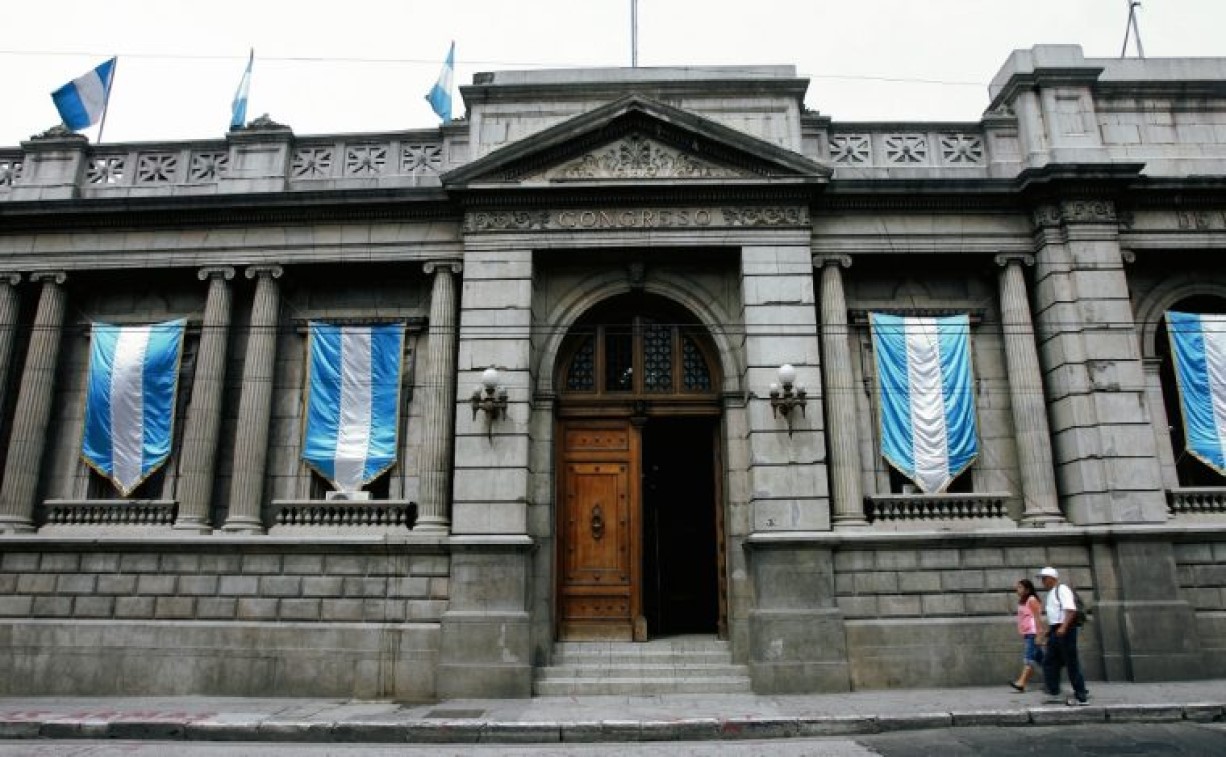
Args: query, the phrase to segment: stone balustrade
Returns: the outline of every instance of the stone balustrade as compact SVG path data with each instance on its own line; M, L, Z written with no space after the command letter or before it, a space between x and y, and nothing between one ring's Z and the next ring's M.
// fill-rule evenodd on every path
M123 500L49 500L44 503L45 526L91 527L102 526L144 526L167 527L174 523L178 504L172 500L148 500L127 499Z
M417 503L406 501L379 501L303 500L274 501L274 529L290 527L312 529L329 528L352 529L413 529L417 518Z
M1006 503L1010 495L1006 492L991 492L987 493L949 493L934 495L906 494L872 495L866 497L866 516L871 524L899 524L930 525L947 522L968 521L1009 521Z
M1168 490L1167 495L1169 512L1173 517L1203 515L1211 515L1226 516L1226 487L1183 487Z

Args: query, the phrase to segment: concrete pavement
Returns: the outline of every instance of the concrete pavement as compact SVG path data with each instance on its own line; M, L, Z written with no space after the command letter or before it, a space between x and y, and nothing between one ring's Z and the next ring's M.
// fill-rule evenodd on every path
M272 742L363 743L569 743L726 740L832 736L974 726L1158 722L1222 722L1226 705L1226 680L1160 683L1092 683L1090 707L1047 704L1039 689L1019 695L1004 685L988 688L868 691L836 694L769 696L746 694L575 697L542 697L525 700L449 700L426 704L347 700L180 697L83 698L77 697L0 698L0 739L110 739Z

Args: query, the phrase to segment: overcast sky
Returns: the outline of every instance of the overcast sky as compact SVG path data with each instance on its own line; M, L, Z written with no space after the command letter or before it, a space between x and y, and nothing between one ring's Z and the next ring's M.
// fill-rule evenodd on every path
M116 53L120 58L104 136L106 142L222 137L228 124L230 103L250 46L257 52L248 118L267 112L300 134L430 128L438 123L422 97L436 78L450 40L456 40L456 85L468 84L475 72L504 69L629 66L631 0L298 0L25 0L0 5L0 145L12 146L59 121L48 93ZM1118 57L1124 36L1127 0L639 0L639 62L640 66L790 64L811 80L806 105L838 120L976 120L988 104L986 85L1013 49L1056 43L1079 43L1090 57ZM1145 0L1140 11L1141 37L1148 57L1226 56L1226 0Z

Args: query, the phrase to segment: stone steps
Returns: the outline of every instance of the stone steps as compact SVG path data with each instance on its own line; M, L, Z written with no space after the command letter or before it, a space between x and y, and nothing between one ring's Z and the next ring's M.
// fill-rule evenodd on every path
M559 642L554 646L554 665L536 670L534 693L540 696L569 696L743 693L751 692L747 667L733 664L727 643L711 637L682 636L655 640L644 643L618 642Z

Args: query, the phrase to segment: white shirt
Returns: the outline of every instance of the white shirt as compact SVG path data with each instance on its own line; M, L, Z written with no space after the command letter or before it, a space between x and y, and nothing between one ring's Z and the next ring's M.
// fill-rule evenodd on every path
M1064 613L1076 611L1075 600L1072 590L1067 586L1061 583L1047 592L1045 604L1045 612L1048 624L1053 627L1064 622Z

